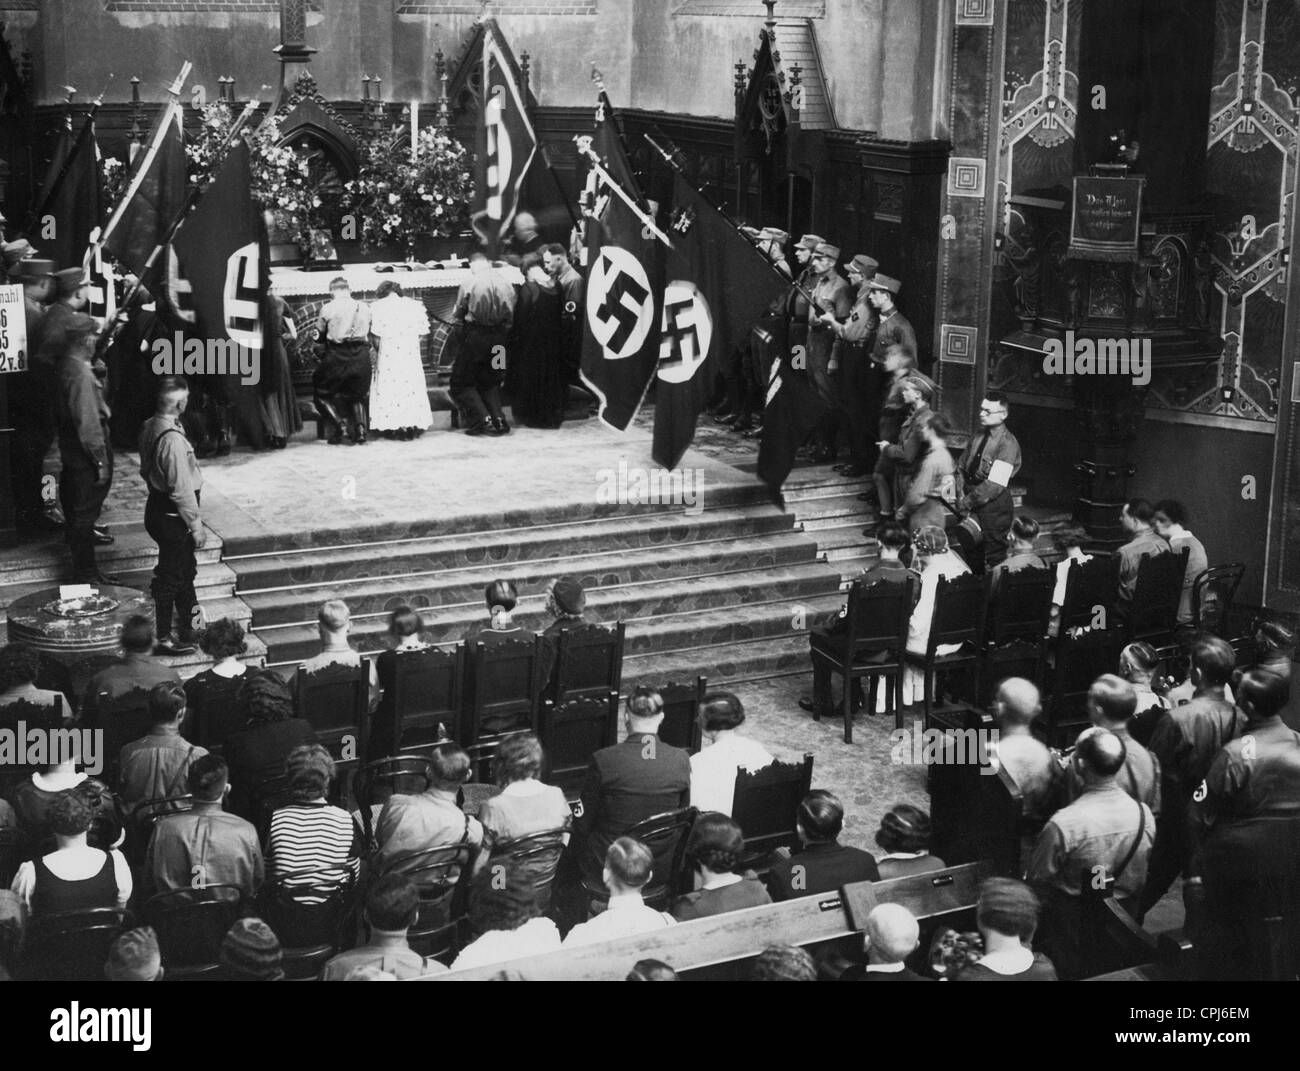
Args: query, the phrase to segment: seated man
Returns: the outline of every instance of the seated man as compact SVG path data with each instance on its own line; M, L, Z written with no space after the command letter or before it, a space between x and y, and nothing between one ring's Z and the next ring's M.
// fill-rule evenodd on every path
M813 790L800 802L796 822L801 848L795 855L774 862L768 875L767 885L773 900L779 901L839 890L842 886L856 882L880 880L876 861L869 853L855 847L840 844L837 839L843 828L845 809L837 797L825 790Z
M868 915L863 939L867 960L865 965L851 968L841 975L840 981L868 980L873 981L924 981L931 980L907 967L905 961L920 945L920 933L918 921L906 907L893 903L878 904Z
M687 855L693 862L699 875L699 883L696 891L677 897L673 904L673 916L681 922L772 903L771 897L758 879L751 874L738 872L744 853L744 836L739 826L727 816L709 812L698 818L688 838Z
M406 933L418 919L420 907L419 891L414 882L404 875L390 874L375 879L367 891L363 917L368 931L368 939L355 948L338 953L325 964L320 977L324 981L345 981L350 972L359 968L375 968L398 979L407 979L447 971L447 967L434 959L421 956L410 949Z
M134 693L147 694L159 683L180 681L179 674L168 665L153 656L155 642L153 622L147 617L137 615L128 619L123 626L120 640L122 655L118 660L93 675L86 689L80 713L82 724L103 728L111 741L114 735L112 724L103 718L111 717L112 708ZM134 734L127 732L126 739L132 739Z
M227 763L219 755L205 754L190 763L187 778L188 791L193 798L190 810L164 817L156 823L145 859L143 881L151 893L221 884L237 886L250 900L262 885L265 870L262 850L255 827L245 820L223 810L222 804L229 787Z
M586 843L578 858L588 879L600 876L609 846L639 822L656 815L688 806L691 780L690 757L686 751L663 743L657 735L664 716L662 700L656 693L644 692L628 698L625 719L627 736L621 743L595 752L581 792L582 814L579 820L577 841ZM666 860L659 860L657 865L666 866Z
M901 553L912 541L906 525L890 520L881 523L876 532L879 559L854 580L853 587L860 590L878 581L903 583L911 574L900 558ZM816 703L820 701L823 716L830 716L830 687L829 674L822 671L814 664L814 697L803 696L799 701L800 708L813 713ZM846 636L848 629L848 604L847 599L836 616L823 625L810 629L810 643L818 643L817 637L824 642L825 638ZM859 681L855 686L857 693L853 700L853 709L857 710L862 704L861 685ZM883 689L878 703L883 711L886 698ZM881 651L873 660L883 661L887 652ZM823 679L817 679L820 672Z
M646 906L641 891L653 877L653 854L644 844L627 837L619 837L607 851L603 879L610 895L606 910L572 928L563 941L565 946L586 945L629 935L658 930L675 922L672 916Z
M1121 524L1131 540L1119 548L1118 555L1120 560L1118 601L1121 608L1126 608L1132 599L1141 562L1144 557L1170 553L1169 543L1153 530L1154 509L1149 501L1139 498L1128 501L1121 511Z
M375 837L379 847L372 863L375 873L402 873L403 863L415 854L439 847L467 844L475 851L483 842L483 830L480 823L457 807L456 800L460 787L470 778L471 762L468 753L458 745L448 742L434 747L428 764L429 787L417 795L395 794L384 804L376 826ZM452 886L460 878L459 868L452 868L441 881Z
M1034 951L1031 944L1038 926L1040 904L1036 894L1024 883L1010 878L990 878L981 885L976 911L976 923L985 947L978 961L959 970L953 977L953 981L1040 981L1057 980L1057 973L1052 963L1043 953Z
M698 715L706 743L700 752L691 756L691 805L702 811L713 811L731 815L737 771L741 766L752 772L773 763L773 756L758 742L738 734L738 729L745 721L745 710L738 697L728 692L714 692L705 696Z
M149 693L148 707L153 726L146 735L124 746L121 751L120 766L121 802L128 813L133 813L142 802L186 795L189 768L192 762L209 753L204 749L190 743L179 733L186 714L186 694L179 680L159 683Z
M1080 898L1089 875L1103 875L1114 880L1114 895L1122 907L1134 903L1145 882L1154 836L1154 819L1147 805L1135 801L1117 784L1117 776L1124 767L1125 745L1115 734L1095 727L1084 731L1080 736L1071 762L1085 786L1082 795L1051 818L1039 837L1027 869L1027 879L1045 903L1043 946L1064 978L1078 977L1083 963Z
M156 932L148 926L126 931L113 942L105 968L105 975L108 981L161 981L164 975Z
M1189 629L1200 627L1193 617L1193 589L1196 578L1209 567L1207 552L1202 542L1185 527L1187 519L1186 510L1178 500L1167 499L1156 503L1154 507L1153 527L1156 533L1168 542L1173 553L1178 553L1185 547L1190 549L1184 579L1177 620L1180 627Z
M1017 572L1027 569L1048 569L1047 564L1034 550L1039 531L1039 524L1029 516L1016 516L1007 535L1008 556L991 570L991 584L990 595L995 594L999 589L1002 576L1009 572Z
M323 604L318 613L318 629L322 651L300 665L295 673L318 673L332 666L356 667L362 665L362 657L351 645L348 638L350 630L350 612L346 603L341 600L330 600ZM369 677L369 709L373 710L377 704L380 692L375 662L371 659L367 661ZM296 696L296 681L291 678L289 683Z

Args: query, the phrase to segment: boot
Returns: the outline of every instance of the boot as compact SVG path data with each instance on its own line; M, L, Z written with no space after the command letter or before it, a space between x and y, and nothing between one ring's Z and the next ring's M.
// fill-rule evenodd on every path
M96 559L94 538L92 530L69 532L68 541L70 546L72 561L72 582L79 584L89 584L120 585L121 578L100 572Z
M332 402L318 394L313 398L320 419L330 422L332 429L327 440L329 445L338 445L342 442L345 422Z
M363 445L368 442L367 431L368 420L366 412L366 404L362 402L355 402L352 406L352 442L357 445Z

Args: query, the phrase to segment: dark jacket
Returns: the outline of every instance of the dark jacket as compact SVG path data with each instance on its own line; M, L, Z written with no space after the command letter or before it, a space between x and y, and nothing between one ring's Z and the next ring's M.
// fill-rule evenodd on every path
M228 804L229 811L258 825L265 816L258 811L266 795L263 788L266 783L282 776L284 771L284 760L293 749L300 745L315 742L316 734L309 722L299 717L253 726L231 735L225 740L224 755L228 764L231 793ZM267 799L272 804L280 801Z
M781 901L822 893L837 891L845 885L863 881L878 881L879 877L876 861L867 851L832 842L809 844L788 859L780 859L771 866L766 883L774 901Z
M589 863L603 865L605 853L611 843L637 823L652 816L688 806L690 790L690 764L688 751L664 744L655 734L634 733L620 744L595 751L581 794L583 810L580 827L587 833Z

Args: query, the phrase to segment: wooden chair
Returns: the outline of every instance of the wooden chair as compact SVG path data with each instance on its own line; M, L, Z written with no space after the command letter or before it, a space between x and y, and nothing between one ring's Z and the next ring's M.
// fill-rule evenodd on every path
M555 878L566 846L567 829L553 829L499 842L493 846L489 864L501 863L519 867L527 873L533 887L539 892L538 901L540 910L544 915L550 909Z
M1133 596L1122 618L1122 623L1128 642L1146 641L1159 649L1173 644L1178 626L1177 619L1190 549L1185 547L1181 551L1144 556L1140 561Z
M406 875L416 884L420 895L420 909L416 924L408 931L408 944L422 956L444 959L453 955L463 942L470 882L470 869L477 849L466 843L456 843L403 854L387 860L379 871L380 876L394 873Z
M920 656L905 651L905 659L920 668L924 676L923 691L924 727L930 728L933 721L937 672L967 669L974 675L978 667L978 653L982 643L985 616L986 584L985 579L971 573L951 578L942 578L938 581L926 652ZM960 649L952 654L939 655L939 646L961 644Z
M470 652L468 669L471 699L464 707L458 738L474 760L478 780L489 780L489 761L502 737L511 733L537 730L542 659L540 637L534 636L527 640L507 640L490 644L476 642Z
M118 936L131 925L129 912L119 908L100 908L84 911L35 916L30 922L19 968L19 976L26 980L57 981L102 981L111 946Z
M557 705L547 702L542 714L542 722L539 734L546 760L545 781L562 788L568 796L580 790L594 752L617 743L618 725L618 694L613 693L598 697L584 697L570 700Z
M429 782L428 767L429 759L423 756L410 755L388 757L370 762L359 769L353 781L353 794L359 810L365 843L373 848L374 836L375 808L381 805L394 794L417 794L426 790Z
M317 742L328 749L336 761L352 763L355 757L364 753L363 734L369 702L370 670L368 660L362 659L359 666L329 665L314 672L307 672L300 668L295 676L295 703L298 716L308 721L317 733ZM350 756L344 753L345 745L351 741Z
M558 705L573 699L592 698L599 699L611 694L617 699L621 686L625 623L617 622L612 628L590 623L562 629L557 637L554 676L554 690L545 696Z
M1174 934L1154 934L1144 929L1114 897L1114 878L1106 876L1099 881L1091 872L1081 884L1080 908L1080 977L1087 978L1136 967L1153 962L1159 963L1168 971L1188 967L1191 948Z
M664 703L664 717L658 734L661 741L671 746L683 748L693 755L702 749L702 728L699 722L699 710L707 689L707 678L699 675L693 684L680 684L670 683L657 689Z
M1055 582L1055 572L1051 569L1027 569L1004 573L999 577L996 593L991 595L987 611L977 679L976 703L984 706L990 699L992 690L1000 680L1008 676L1019 676L1038 681L1042 676Z
M189 794L178 794L173 796L159 797L141 801L132 808L128 817L129 833L123 849L127 859L134 867L142 865L155 827L159 821L169 816L182 813L191 809L194 798Z
M367 737L367 753L372 760L411 751L447 737L448 730L455 727L461 715L464 674L464 645L457 645L452 649L433 647L385 653L385 659L391 659L393 670L391 687L371 716Z
M886 708L894 711L896 727L902 728L903 704L902 687L905 651L910 617L917 598L918 579L910 572L902 582L879 580L867 585L854 582L849 591L847 614L847 631L833 636L824 629L812 629L809 634L814 680L814 719L819 721L823 711L830 708L831 677L837 677L840 681L845 743L852 743L852 702L857 682L864 679L869 682L866 698L870 713L874 714L876 690L883 682L888 699ZM878 661L868 660L869 656L884 656Z
M1090 560L1084 563L1072 562L1067 573L1067 579L1060 617L1060 636L1064 637L1073 630L1114 627L1119 578L1119 560L1116 556L1094 553Z
M987 757L976 753L996 725L991 715L970 709L959 732L971 734L961 738L950 737L942 762L929 767L930 814L932 825L932 852L951 866L988 859L997 875L1017 877L1022 873L1021 856L1022 840L1029 832L1023 812L1023 798L1018 786L1003 766L979 761ZM959 745L965 754L956 754Z
M9 888L22 862L26 861L32 853L32 848L24 834L16 828L0 828L0 888Z
M144 922L156 929L163 966L169 971L174 967L192 967L217 963L223 939L242 912L244 893L238 886L227 884L214 884L200 887L175 889L156 894L145 903L142 912Z
M280 873L263 888L260 909L264 919L280 940L287 978L315 977L323 963L337 951L347 945L353 932L357 902L357 881L352 869L345 865L324 868Z
M742 767L737 770L731 817L745 833L745 859L741 865L753 867L759 865L777 848L796 846L799 842L796 823L799 806L810 790L814 758L811 753L806 753L800 763L775 762L752 772Z
M1199 629L1231 641L1237 638L1231 623L1231 616L1237 592L1245 572L1245 563L1237 562L1228 564L1212 566L1200 573L1193 581L1192 596L1193 623Z
M622 834L645 845L654 855L653 875L650 882L641 891L647 906L667 912L674 897L689 891L691 875L686 866L686 849L688 838L699 812L695 807L686 807L652 816L637 823ZM592 909L608 902L609 892L597 878L583 877L582 886Z
M1041 724L1050 745L1064 747L1073 742L1073 736L1090 724L1086 706L1087 693L1094 680L1103 674L1115 672L1121 651L1127 642L1119 630L1088 631L1074 638L1064 637L1058 642Z

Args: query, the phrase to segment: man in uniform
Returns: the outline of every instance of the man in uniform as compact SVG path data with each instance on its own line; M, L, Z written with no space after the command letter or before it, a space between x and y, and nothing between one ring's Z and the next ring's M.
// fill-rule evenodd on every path
M116 583L117 579L100 573L95 559L96 525L113 476L113 460L108 423L110 414L102 383L91 365L98 326L96 320L80 311L88 302L88 282L79 266L56 273L58 298L45 318L41 354L51 364L58 385L57 404L57 427L62 466L60 497L66 521L66 537L71 549L73 583Z
M10 376L10 417L15 429L13 459L14 481L13 486L20 527L39 530L57 530L64 523L55 495L42 495L44 478L48 476L56 487L60 468L55 419L55 384L52 365L35 359L42 345L42 330L48 303L54 292L54 263L48 260L29 258L16 262L8 273L8 280L23 285L28 365L27 371Z
M808 324L808 365L814 386L827 410L817 430L817 446L811 460L818 463L834 460L837 452L837 438L841 420L841 379L834 351L837 335L828 325L827 315L839 322L847 321L852 311L853 297L849 283L835 270L841 251L828 243L820 243L813 252L812 266L816 274L816 283L812 290Z
M181 377L166 377L160 385L155 415L142 425L139 438L140 471L149 491L145 512L145 529L160 549L150 589L154 600L159 650L173 655L192 652L198 624L194 583L197 570L196 551L205 545L206 537L199 510L203 481L194 450L180 421L189 399L188 383Z
M1006 426L1009 409L1006 397L1000 392L990 391L985 394L980 407L981 432L973 436L959 459L957 467L962 492L955 507L960 513L972 512L981 526L983 537L969 564L974 571L981 572L1000 563L1007 555L1006 537L1013 518L1013 505L1010 486L1022 463L1021 449L1015 436Z
M743 402L740 417L729 426L748 440L761 435L761 424L773 361L778 355L785 352L786 341L785 316L786 297L782 295L773 301L755 326L743 355L744 363L742 367ZM759 248L788 280L793 277L784 252L789 239L788 232L767 226L759 232Z
M453 316L462 329L460 351L453 366L450 384L451 396L466 415L466 435L504 435L510 432L502 407L500 390L504 372L505 345L513 318L516 296L515 291L480 251L469 257L471 278L460 288ZM554 264L554 246L548 246L545 255L547 266ZM560 285L567 306L571 290Z
M369 336L371 316L368 305L352 297L346 278L338 277L330 282L331 300L321 308L317 326L317 337L324 342L324 351L313 378L315 404L320 417L332 422L333 430L328 439L330 445L342 443L350 418L352 422L351 442L364 445L367 441L367 403L372 372Z
M837 337L836 352L843 376L843 404L847 423L850 463L837 469L846 477L856 478L868 475L874 466L876 449L872 436L878 415L870 409L871 398L880 392L871 383L880 376L871 366L870 359L878 322L869 282L876 276L878 261L864 254L857 254L848 266L848 282L857 296L847 319L841 323L830 313L823 314L822 320Z

